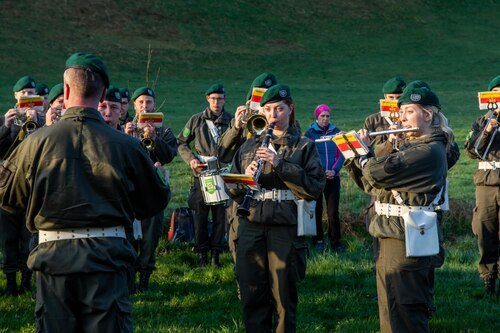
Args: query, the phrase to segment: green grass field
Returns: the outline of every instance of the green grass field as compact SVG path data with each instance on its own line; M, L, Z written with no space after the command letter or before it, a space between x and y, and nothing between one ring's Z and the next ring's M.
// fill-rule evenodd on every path
M149 82L155 85L158 104L164 103L165 122L178 134L191 115L205 108L204 92L213 82L222 82L228 91L226 109L232 112L244 101L247 90L254 77L265 71L272 71L280 82L290 85L296 104L297 116L304 129L314 120L313 111L317 104L326 103L333 107L333 122L343 130L359 129L367 115L377 112L382 85L388 78L399 75L408 81L422 79L427 81L440 98L443 112L450 120L460 147L473 120L480 115L477 105L477 91L484 91L492 78L500 74L497 24L500 1L419 0L402 2L392 0L370 1L261 1L154 0L139 2L129 0L115 1L12 1L0 1L0 109L4 111L13 106L12 86L19 77L28 74L50 86L62 81L65 59L75 51L84 50L100 55L109 67L112 85L133 88L145 85L148 45L153 49ZM375 278L372 273L371 245L360 218L366 198L343 173L341 206L348 251L343 255L329 254L319 257L312 251L306 279L300 286L298 332L374 332L378 330ZM229 254L223 256L224 267L220 270L196 268L196 256L186 247L161 243L158 270L153 276L151 292L133 297L136 332L243 332L242 323ZM431 322L432 332L500 332L499 300L482 298L481 284L476 273L477 247L469 226L474 200L472 176L477 164L463 155L449 175L451 208L444 225L448 251L446 265L438 271L435 300L438 310ZM0 332L33 331L33 302L28 296L15 299L0 299ZM177 158L169 165L173 198L166 212L167 219L175 207L185 206L190 184L190 172L182 160ZM6 284L2 275L0 289Z

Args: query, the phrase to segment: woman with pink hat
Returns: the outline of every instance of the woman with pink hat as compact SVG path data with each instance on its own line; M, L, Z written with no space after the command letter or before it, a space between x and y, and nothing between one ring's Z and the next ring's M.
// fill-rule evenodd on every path
M340 171L344 162L344 157L332 140L327 142L317 142L317 148L321 159L321 163L325 169L326 177L326 185L323 192L317 200L316 209L316 225L318 232L317 236L313 237L313 242L318 252L323 252L325 248L324 244L323 235L322 219L323 213L323 197L325 198L328 224L328 234L331 250L335 252L341 252L345 251L345 246L340 242L341 238L341 233L339 211L340 187ZM305 136L312 140L316 140L323 136L330 136L335 135L341 131L330 122L331 110L326 104L321 104L316 107L314 112L316 120L306 131Z

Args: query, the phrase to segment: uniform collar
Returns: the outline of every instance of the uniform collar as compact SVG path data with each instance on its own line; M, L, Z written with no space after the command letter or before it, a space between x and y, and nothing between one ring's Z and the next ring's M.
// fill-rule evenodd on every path
M96 119L96 120L100 120L104 122L103 118L97 110L93 108L81 107L72 107L68 109L67 109L64 114L61 118L61 120L78 117Z

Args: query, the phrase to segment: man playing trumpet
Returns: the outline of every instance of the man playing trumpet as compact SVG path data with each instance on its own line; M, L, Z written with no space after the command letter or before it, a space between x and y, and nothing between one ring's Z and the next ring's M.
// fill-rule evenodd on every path
M163 232L163 211L153 217L141 221L142 239L138 240L135 245L138 255L136 265L136 269L140 274L139 279L138 292L143 292L149 290L149 280L151 275L155 268L155 254L159 239ZM151 124L146 124L143 130L143 135L153 142L148 148L151 159L157 167L171 162L177 153L177 144L176 139L171 129L163 124L160 128L156 128ZM134 119L138 119L139 115L143 113L150 113L154 112L156 107L154 91L148 87L142 87L135 90L131 99L133 101L136 114ZM137 124L133 122L128 122L125 126L125 133L134 136L138 133Z
M499 256L500 189L500 148L499 119L500 109L497 101L491 110L485 115L474 121L464 148L471 159L481 159L474 177L474 181L476 188L476 206L473 212L472 227L474 233L478 238L478 245L480 258L478 267L481 279L483 279L486 294L490 295L495 293L496 281L499 276L500 254ZM500 76L496 76L487 87L489 91L500 91Z

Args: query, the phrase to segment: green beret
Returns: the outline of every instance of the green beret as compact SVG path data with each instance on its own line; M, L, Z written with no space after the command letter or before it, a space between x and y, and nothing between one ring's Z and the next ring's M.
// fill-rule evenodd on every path
M382 89L383 94L400 94L404 91L403 90L406 85L405 81L400 77L394 77L390 79L384 84L384 85Z
M64 84L62 83L60 83L53 86L48 95L48 100L49 104L51 103L60 96L63 95L64 91Z
M129 90L126 88L119 88L120 93L122 98L127 98L127 99L129 102L131 98L130 95Z
M398 108L405 104L414 104L435 106L440 108L439 100L436 94L426 87L421 87L419 88L415 88L405 89L401 96L398 100Z
M110 88L106 90L108 91L106 93L105 100L112 102L116 102L121 103L121 99L122 97L119 88L111 87Z
M37 95L41 96L45 96L48 95L49 91L49 89L47 85L43 83L37 83L36 86L36 91Z
M489 84L488 86L488 90L490 91L494 88L498 86L500 86L500 76L498 76L492 80Z
M107 68L101 59L95 55L84 52L77 52L72 55L67 59L66 64L66 69L71 68L77 68L86 69L100 74L102 78L104 84L107 89L109 86L109 78Z
M18 92L22 90L22 89L31 88L36 88L36 84L34 79L32 77L28 76L24 76L20 78L13 87L13 92Z
M147 87L141 87L137 89L136 89L133 94L131 98L132 101L134 101L139 97L143 95L151 96L151 97L155 98L155 96L154 92L151 88Z
M206 97L207 96L214 93L219 94L224 94L225 96L225 89L223 85L219 83L217 83L210 86L205 93Z
M264 72L255 78L247 94L247 100L250 100L253 90L253 88L265 88L267 89L277 84L278 83L276 77L271 73Z
M404 90L416 88L420 88L424 87L430 90L432 90L431 89L430 85L426 82L422 80L416 80L409 83L408 84L405 88Z
M292 98L291 97L290 88L286 85L281 84L277 84L269 88L264 94L260 102L260 106L264 106L266 103L271 102L275 102L284 100Z

